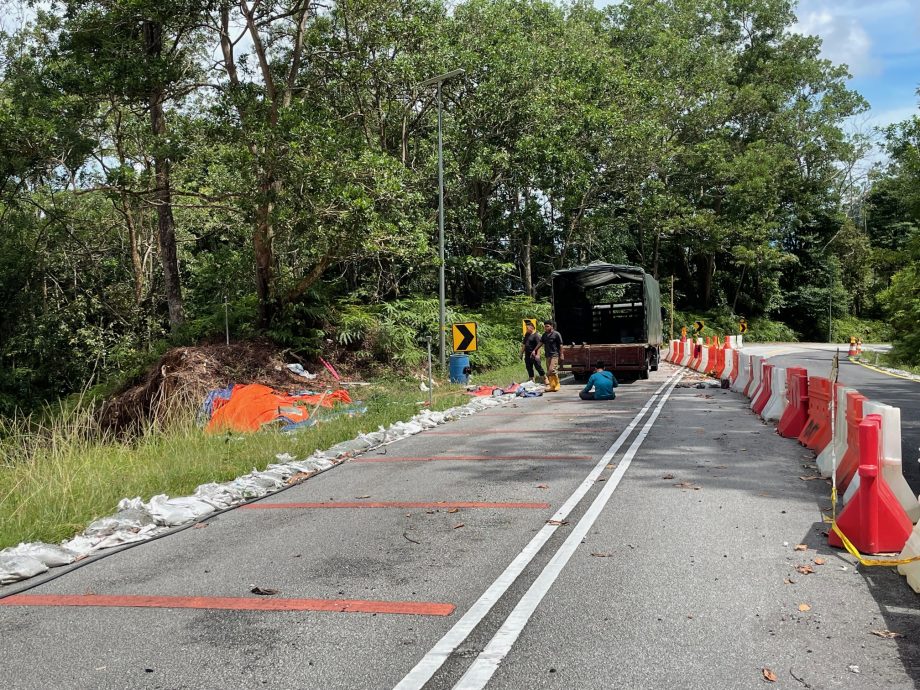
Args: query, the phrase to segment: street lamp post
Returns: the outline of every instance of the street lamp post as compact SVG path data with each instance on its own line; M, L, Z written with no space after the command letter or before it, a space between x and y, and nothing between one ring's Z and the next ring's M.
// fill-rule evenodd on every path
M436 85L438 118L438 174L439 196L438 224L439 228L439 257L440 261L439 280L439 323L440 365L442 372L446 371L446 298L445 273L444 209L443 152L442 129L442 103L441 94L443 82L451 78L463 75L466 71L461 68L435 76L419 84L421 88Z

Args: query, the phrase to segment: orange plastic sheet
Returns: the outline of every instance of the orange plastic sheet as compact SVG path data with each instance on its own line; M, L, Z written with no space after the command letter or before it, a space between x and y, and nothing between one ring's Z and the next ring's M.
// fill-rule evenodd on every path
M338 403L348 404L352 402L348 392L343 389L320 394L296 395L287 395L260 384L247 384L233 387L229 400L215 402L212 416L205 430L211 433L229 430L244 432L258 431L263 425L281 420L294 424L308 420L310 409L318 405L329 408Z

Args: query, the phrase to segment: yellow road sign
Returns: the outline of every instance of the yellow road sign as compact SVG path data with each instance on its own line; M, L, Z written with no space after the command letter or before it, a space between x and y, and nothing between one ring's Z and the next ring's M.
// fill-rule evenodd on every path
M739 324L739 330L740 334L745 335L748 329L748 325L746 321L745 320L741 320Z
M702 332L706 324L702 321L696 321L694 324L694 334L698 335L698 334Z
M477 325L474 321L464 323L452 323L453 349L456 352L473 352L477 350Z
M534 318L529 318L527 319L523 319L522 324L522 335L526 335L528 325L531 325L536 331L537 327L537 320Z

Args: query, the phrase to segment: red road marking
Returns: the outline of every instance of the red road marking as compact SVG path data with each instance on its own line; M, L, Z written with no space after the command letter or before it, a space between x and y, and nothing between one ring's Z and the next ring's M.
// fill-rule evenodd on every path
M351 462L361 463L380 462L401 462L459 461L474 461L497 460L509 461L518 460L592 460L595 456L581 455L549 456L522 455L518 456L461 456L457 455L451 456L418 456L408 457L381 455L377 456L370 456L364 455L351 459Z
M301 508L305 509L322 508L398 508L402 509L413 508L421 509L434 508L445 508L449 509L458 508L528 509L545 509L550 507L550 503L506 502L483 502L461 501L426 502L380 502L358 501L356 502L326 502L304 503L253 503L242 506L243 509L253 510L264 509L294 509Z
M584 433L589 434L616 433L617 429L605 429L565 428L544 428L537 429L500 429L480 430L476 429L464 431L429 431L427 435L466 436L484 434L504 434L508 435L529 434L566 433Z
M367 613L448 616L455 610L455 606L447 603L426 602L311 599L208 597L112 595L54 595L18 594L0 600L0 606L44 606L173 608L234 610L247 611L322 611L348 613Z

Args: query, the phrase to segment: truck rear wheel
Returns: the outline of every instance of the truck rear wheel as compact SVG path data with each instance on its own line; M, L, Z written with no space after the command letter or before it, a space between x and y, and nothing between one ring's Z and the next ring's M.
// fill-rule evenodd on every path
M659 365L659 353L657 349L651 351L650 356L650 365L649 367L650 371L658 371Z

